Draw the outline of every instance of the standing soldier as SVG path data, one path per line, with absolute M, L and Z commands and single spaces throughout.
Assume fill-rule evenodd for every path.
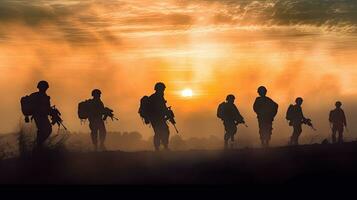
M 257 97 L 253 106 L 254 111 L 257 115 L 259 127 L 259 132 L 262 146 L 264 147 L 268 147 L 271 138 L 272 132 L 273 129 L 272 124 L 276 115 L 278 111 L 278 104 L 276 103 L 270 98 L 266 96 L 267 92 L 267 90 L 264 86 L 260 86 L 258 90 L 259 97 Z
M 95 151 L 97 151 L 98 147 L 98 135 L 99 133 L 100 147 L 101 150 L 105 150 L 105 145 L 104 145 L 106 134 L 106 129 L 103 117 L 105 110 L 104 104 L 101 100 L 101 91 L 98 89 L 94 89 L 92 92 L 92 97 L 93 97 L 89 102 L 90 110 L 88 113 L 89 126 L 91 131 L 91 136 L 92 142 L 94 146 Z
M 338 143 L 343 143 L 343 136 L 344 128 L 347 127 L 347 123 L 345 114 L 343 110 L 342 108 L 341 110 L 342 103 L 339 101 L 337 101 L 335 105 L 336 107 L 335 109 L 331 111 L 329 116 L 329 120 L 332 126 L 332 142 L 335 143 L 337 142 L 336 139 L 336 133 L 338 132 Z
M 240 113 L 238 109 L 234 103 L 235 99 L 234 95 L 231 94 L 226 97 L 226 101 L 220 104 L 217 110 L 217 117 L 221 119 L 223 122 L 225 129 L 224 142 L 224 146 L 226 150 L 228 147 L 228 142 L 230 139 L 232 143 L 231 148 L 233 147 L 234 137 L 234 136 L 237 132 L 237 128 L 238 124 L 242 123 L 244 124 L 245 123 L 244 119 Z
M 289 144 L 292 145 L 298 145 L 299 136 L 301 135 L 302 131 L 302 124 L 305 124 L 312 127 L 314 129 L 310 119 L 304 117 L 304 116 L 301 105 L 302 105 L 303 101 L 304 100 L 300 97 L 297 97 L 295 101 L 296 104 L 294 105 L 290 105 L 287 111 L 286 118 L 289 122 L 289 125 L 293 127 L 293 131 Z
M 114 118 L 113 110 L 107 107 L 105 107 L 101 99 L 101 91 L 98 89 L 94 89 L 92 92 L 92 97 L 94 98 L 87 100 L 83 101 L 78 104 L 78 117 L 82 120 L 80 121 L 84 121 L 88 119 L 89 123 L 89 127 L 91 131 L 91 137 L 92 141 L 95 151 L 97 151 L 98 149 L 98 134 L 99 136 L 100 144 L 99 149 L 100 147 L 100 150 L 106 150 L 104 143 L 105 142 L 106 134 L 106 129 L 104 121 L 109 117 L 113 120 L 118 120 L 115 116 Z
M 173 113 L 171 109 L 167 107 L 166 102 L 167 102 L 164 98 L 164 92 L 166 88 L 165 83 L 160 82 L 155 85 L 155 93 L 150 96 L 144 96 L 141 100 L 139 111 L 140 116 L 143 118 L 145 123 L 149 124 L 153 127 L 154 133 L 154 146 L 156 151 L 160 151 L 160 145 L 163 144 L 165 150 L 169 150 L 168 146 L 169 142 L 169 134 L 170 134 L 168 125 L 166 120 L 168 120 L 175 125 L 174 117 Z
M 51 115 L 51 107 L 50 98 L 46 92 L 49 87 L 48 81 L 40 81 L 37 86 L 39 91 L 31 94 L 31 95 L 23 97 L 21 100 L 21 107 L 22 111 L 25 116 L 25 121 L 29 123 L 29 117 L 32 116 L 32 118 L 35 122 L 37 128 L 36 145 L 37 148 L 42 148 L 44 143 L 52 132 L 52 126 L 49 119 L 49 115 Z

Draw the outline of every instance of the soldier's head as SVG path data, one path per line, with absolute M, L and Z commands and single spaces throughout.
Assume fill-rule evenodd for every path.
M 266 96 L 267 92 L 267 91 L 266 87 L 262 86 L 261 85 L 258 89 L 258 94 L 263 97 Z
M 228 96 L 227 94 L 226 101 L 229 103 L 234 103 L 235 99 L 235 96 L 231 94 L 229 94 Z
M 49 85 L 47 81 L 41 80 L 43 81 L 38 82 L 37 87 L 38 88 L 40 92 L 46 92 L 49 87 Z
M 94 89 L 92 92 L 92 94 L 93 98 L 98 99 L 101 97 L 101 91 L 98 89 Z
M 154 88 L 156 92 L 163 93 L 164 93 L 164 92 L 166 88 L 165 84 L 161 82 L 157 82 L 159 83 L 156 83 Z
M 342 104 L 340 101 L 337 101 L 335 104 L 336 108 L 341 108 Z
M 298 97 L 298 99 L 297 97 L 295 101 L 297 105 L 302 105 L 303 101 L 304 100 L 300 97 Z

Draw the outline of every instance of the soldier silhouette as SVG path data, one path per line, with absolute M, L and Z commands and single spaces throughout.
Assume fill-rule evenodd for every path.
M 103 117 L 104 114 L 105 116 L 105 107 L 102 101 L 101 100 L 101 91 L 98 89 L 94 89 L 92 92 L 92 96 L 93 98 L 89 100 L 89 107 L 88 117 L 89 125 L 91 132 L 91 137 L 93 145 L 95 150 L 98 150 L 98 134 L 99 136 L 100 144 L 99 148 L 102 150 L 106 149 L 104 144 L 106 136 L 106 129 Z
M 38 92 L 35 92 L 27 96 L 21 98 L 21 109 L 25 117 L 25 122 L 30 122 L 29 117 L 34 120 L 37 128 L 36 145 L 36 149 L 42 148 L 44 143 L 52 132 L 52 126 L 48 117 L 52 114 L 52 110 L 50 101 L 50 97 L 46 93 L 49 87 L 48 81 L 43 80 L 37 83 Z
M 295 101 L 296 104 L 294 105 L 290 105 L 287 111 L 286 118 L 289 122 L 289 126 L 291 126 L 293 127 L 293 131 L 289 144 L 292 145 L 298 145 L 299 143 L 298 141 L 300 136 L 302 132 L 302 124 L 305 124 L 309 126 L 314 130 L 316 130 L 313 126 L 310 119 L 306 118 L 305 117 L 302 110 L 303 99 L 301 97 L 297 97 Z
M 160 151 L 160 147 L 161 143 L 164 146 L 165 150 L 169 150 L 168 146 L 169 144 L 169 135 L 170 133 L 167 121 L 170 116 L 168 116 L 169 110 L 169 109 L 166 104 L 167 102 L 164 97 L 164 92 L 166 88 L 165 84 L 161 82 L 155 84 L 154 90 L 155 88 L 155 93 L 148 97 L 147 100 L 148 101 L 146 110 L 147 114 L 147 119 L 153 128 L 154 132 L 154 146 L 156 151 Z
M 332 131 L 332 142 L 335 143 L 337 142 L 336 137 L 337 132 L 338 134 L 338 141 L 339 143 L 343 143 L 343 138 L 344 128 L 347 127 L 347 123 L 345 114 L 342 108 L 341 109 L 342 103 L 339 101 L 338 100 L 335 104 L 336 108 L 330 112 L 329 116 L 329 120 L 332 126 L 331 125 Z
M 52 126 L 49 119 L 49 115 L 51 115 L 51 107 L 50 98 L 46 93 L 49 87 L 49 85 L 47 81 L 40 81 L 37 86 L 37 87 L 39 91 L 32 94 L 35 100 L 35 109 L 33 114 L 33 118 L 35 122 L 37 129 L 38 129 L 36 142 L 38 147 L 42 147 L 44 143 L 51 134 L 52 132 Z
M 234 103 L 235 99 L 234 95 L 231 94 L 226 97 L 226 101 L 222 103 L 218 106 L 217 113 L 217 117 L 221 119 L 223 122 L 225 129 L 224 141 L 224 145 L 225 149 L 227 149 L 229 140 L 233 143 L 231 143 L 231 148 L 233 148 L 234 137 L 237 132 L 237 127 L 239 123 L 245 123 L 244 119 L 240 113 L 238 109 Z
M 258 91 L 259 97 L 256 98 L 255 103 L 254 101 L 253 109 L 257 115 L 259 127 L 259 132 L 262 146 L 264 147 L 268 147 L 271 138 L 272 132 L 273 129 L 272 124 L 276 115 L 278 111 L 278 104 L 276 103 L 270 98 L 266 96 L 267 92 L 267 89 L 263 86 L 259 86 Z

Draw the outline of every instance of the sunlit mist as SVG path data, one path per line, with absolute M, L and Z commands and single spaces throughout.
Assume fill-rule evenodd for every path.
M 224 130 L 216 115 L 217 105 L 224 101 L 227 94 L 235 94 L 238 107 L 250 127 L 238 130 L 240 137 L 250 141 L 259 141 L 256 117 L 253 112 L 252 105 L 257 95 L 257 87 L 264 84 L 268 89 L 268 95 L 280 104 L 279 112 L 274 125 L 273 144 L 283 144 L 289 137 L 291 131 L 284 118 L 287 107 L 298 96 L 303 96 L 305 114 L 314 120 L 322 139 L 329 134 L 328 113 L 336 100 L 342 101 L 351 125 L 350 130 L 357 129 L 353 116 L 357 116 L 357 67 L 357 20 L 355 13 L 357 1 L 329 1 L 317 0 L 312 3 L 308 1 L 277 0 L 267 1 L 241 0 L 232 1 L 224 0 L 185 0 L 149 1 L 133 0 L 89 1 L 83 0 L 53 1 L 47 0 L 19 1 L 0 0 L 0 88 L 3 93 L 0 110 L 4 114 L 0 116 L 0 133 L 15 131 L 22 117 L 19 106 L 20 96 L 36 91 L 36 82 L 45 78 L 51 84 L 48 92 L 52 101 L 61 111 L 66 124 L 71 131 L 88 132 L 88 125 L 82 125 L 77 117 L 77 106 L 80 101 L 91 97 L 90 93 L 93 88 L 101 89 L 104 103 L 118 114 L 119 122 L 107 122 L 108 131 L 138 131 L 146 138 L 152 137 L 152 130 L 143 124 L 137 112 L 141 96 L 153 94 L 155 82 L 161 81 L 166 84 L 165 98 L 174 110 L 182 137 L 197 137 L 213 135 L 221 138 Z M 312 134 L 304 134 L 302 140 L 311 142 Z M 354 132 L 349 137 L 357 137 Z

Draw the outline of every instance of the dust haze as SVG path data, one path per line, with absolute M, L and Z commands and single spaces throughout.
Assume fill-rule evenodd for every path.
M 87 125 L 81 125 L 77 115 L 77 106 L 80 101 L 89 98 L 92 89 L 101 88 L 105 105 L 115 110 L 120 122 L 107 122 L 108 130 L 114 132 L 139 132 L 143 140 L 149 141 L 153 134 L 150 128 L 145 126 L 137 114 L 140 97 L 152 93 L 155 82 L 162 81 L 167 84 L 166 98 L 175 111 L 181 137 L 187 140 L 194 138 L 223 138 L 223 125 L 216 117 L 216 108 L 230 92 L 236 95 L 238 106 L 250 128 L 239 127 L 238 137 L 244 145 L 259 145 L 256 117 L 252 109 L 257 87 L 261 85 L 267 86 L 269 96 L 279 103 L 279 112 L 275 122 L 272 141 L 273 145 L 285 145 L 292 131 L 285 121 L 285 111 L 298 95 L 305 99 L 303 106 L 306 116 L 312 119 L 318 131 L 314 132 L 305 126 L 301 142 L 319 141 L 329 136 L 328 114 L 338 99 L 343 102 L 350 130 L 345 136 L 351 140 L 356 138 L 357 99 L 356 84 L 357 71 L 355 65 L 357 60 L 356 3 L 349 1 L 338 1 L 328 4 L 323 1 L 287 1 L 273 0 L 262 3 L 258 1 L 164 1 L 48 1 L 44 0 L 24 1 L 0 0 L 0 88 L 3 93 L 0 106 L 0 133 L 7 133 L 17 131 L 21 117 L 19 101 L 21 96 L 36 91 L 37 81 L 44 79 L 50 83 L 49 95 L 53 104 L 61 110 L 66 124 L 72 132 L 89 132 Z M 195 94 L 192 98 L 181 98 L 180 91 L 185 88 L 191 88 Z M 309 12 L 309 17 L 304 17 L 303 12 Z

